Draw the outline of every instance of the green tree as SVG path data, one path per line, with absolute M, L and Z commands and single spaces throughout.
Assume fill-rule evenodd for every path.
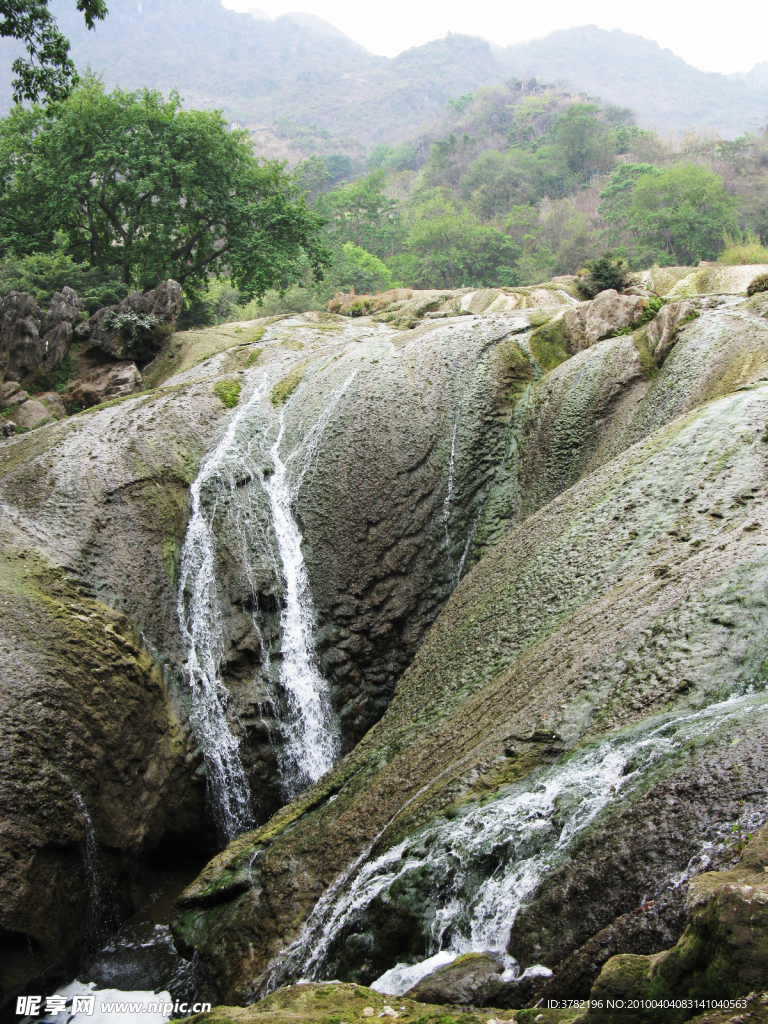
M 284 288 L 309 268 L 319 277 L 328 256 L 318 237 L 320 218 L 307 208 L 295 182 L 279 163 L 257 161 L 245 132 L 230 132 L 218 111 L 185 111 L 175 93 L 167 101 L 157 92 L 128 93 L 118 89 L 107 95 L 100 81 L 90 76 L 47 113 L 38 108 L 16 108 L 0 124 L 0 237 L 7 253 L 18 255 L 51 250 L 56 232 L 73 258 L 104 269 L 117 268 L 123 281 L 145 289 L 170 276 L 192 291 L 204 285 L 209 276 L 228 275 L 245 300 L 270 288 Z
M 626 226 L 639 247 L 651 254 L 664 257 L 681 265 L 693 265 L 704 259 L 713 260 L 723 247 L 723 233 L 736 230 L 739 202 L 727 193 L 723 178 L 706 167 L 693 164 L 677 164 L 659 173 L 641 175 L 634 185 L 631 202 L 626 213 Z
M 605 170 L 612 164 L 614 155 L 614 144 L 610 132 L 600 119 L 600 108 L 592 103 L 578 103 L 571 106 L 555 120 L 553 127 L 553 135 L 563 150 L 569 167 L 573 172 L 584 175 L 593 170 Z
M 77 80 L 75 67 L 69 56 L 70 43 L 59 29 L 48 7 L 48 0 L 0 0 L 0 37 L 11 38 L 22 41 L 27 51 L 28 59 L 17 58 L 11 68 L 17 77 L 13 82 L 13 93 L 16 103 L 26 99 L 36 103 L 44 97 L 50 100 L 59 100 L 65 97 Z M 83 13 L 87 28 L 92 29 L 97 20 L 103 20 L 108 11 L 104 0 L 76 0 L 77 9 Z
M 327 224 L 327 232 L 338 247 L 349 241 L 384 260 L 398 248 L 403 236 L 397 204 L 385 194 L 386 175 L 380 169 L 366 176 L 339 187 L 318 198 L 314 207 Z
M 389 262 L 395 276 L 417 287 L 442 287 L 513 285 L 519 283 L 515 264 L 522 250 L 511 238 L 495 228 L 478 223 L 469 210 L 455 205 L 446 195 L 438 191 L 426 198 L 417 208 L 405 245 L 405 259 L 397 256 Z

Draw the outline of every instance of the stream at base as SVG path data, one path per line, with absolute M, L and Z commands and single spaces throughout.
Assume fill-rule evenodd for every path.
M 336 977 L 346 935 L 363 933 L 377 906 L 386 905 L 395 882 L 399 893 L 413 890 L 414 904 L 425 907 L 422 925 L 428 956 L 421 964 L 398 963 L 372 983 L 387 994 L 403 994 L 402 984 L 430 972 L 430 961 L 470 952 L 493 951 L 507 955 L 511 928 L 519 911 L 531 901 L 543 880 L 567 860 L 574 843 L 607 807 L 625 799 L 689 741 L 700 741 L 726 726 L 748 717 L 768 715 L 768 697 L 764 692 L 732 697 L 699 710 L 687 710 L 648 720 L 577 749 L 518 784 L 509 786 L 501 796 L 449 818 L 439 818 L 369 861 L 364 854 L 325 892 L 297 940 L 272 962 L 262 994 L 301 976 L 309 980 Z M 713 844 L 711 835 L 687 867 L 667 882 L 673 887 L 684 883 L 693 871 L 705 870 Z M 722 822 L 722 836 L 731 834 L 731 822 Z M 380 843 L 386 827 L 369 848 Z

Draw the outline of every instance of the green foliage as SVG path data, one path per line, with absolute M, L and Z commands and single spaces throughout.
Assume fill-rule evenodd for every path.
M 557 118 L 553 127 L 554 137 L 562 148 L 569 168 L 582 176 L 593 170 L 604 170 L 612 165 L 615 147 L 609 131 L 600 118 L 600 108 L 594 103 L 578 103 L 571 106 Z
M 228 408 L 233 408 L 238 404 L 242 386 L 241 382 L 236 379 L 218 381 L 214 386 L 214 392 L 221 401 L 224 406 Z
M 16 58 L 11 68 L 17 77 L 13 82 L 14 100 L 19 103 L 26 99 L 37 103 L 44 98 L 50 101 L 64 99 L 77 81 L 75 67 L 69 56 L 69 42 L 60 31 L 48 7 L 48 0 L 3 0 L 0 4 L 0 36 L 22 41 L 29 59 Z M 108 12 L 104 0 L 76 0 L 77 9 L 83 14 L 87 28 L 92 29 L 97 20 L 103 20 Z
M 157 92 L 130 93 L 117 89 L 107 96 L 101 82 L 89 75 L 64 101 L 53 105 L 48 115 L 38 107 L 14 109 L 0 124 L 0 236 L 6 255 L 50 251 L 57 232 L 66 239 L 66 250 L 76 262 L 87 262 L 106 271 L 119 270 L 122 281 L 143 289 L 171 276 L 189 289 L 204 288 L 210 275 L 228 275 L 243 296 L 261 295 L 270 288 L 284 289 L 309 267 L 318 278 L 328 257 L 317 236 L 320 219 L 306 207 L 294 180 L 279 164 L 255 159 L 246 133 L 229 130 L 219 112 L 184 110 L 176 93 L 166 100 Z
M 747 288 L 747 295 L 751 296 L 758 293 L 768 291 L 768 273 L 762 273 L 764 274 L 757 275 L 750 283 Z
M 768 247 L 764 246 L 758 236 L 753 232 L 748 232 L 743 235 L 730 233 L 726 231 L 723 236 L 723 243 L 725 247 L 718 257 L 718 262 L 728 265 L 768 264 Z
M 465 286 L 491 286 L 495 284 L 515 285 L 519 281 L 514 265 L 521 253 L 520 246 L 498 229 L 478 223 L 469 210 L 457 206 L 441 190 L 428 195 L 416 208 L 404 248 L 404 258 L 396 256 L 389 262 L 395 276 L 408 282 L 410 286 L 450 288 Z
M 132 310 L 121 313 L 111 310 L 106 313 L 101 321 L 102 326 L 106 329 L 119 331 L 122 337 L 127 340 L 137 341 L 144 332 L 151 332 L 157 328 L 160 322 L 157 317 L 152 314 L 140 314 Z
M 347 242 L 342 247 L 342 251 L 351 270 L 350 283 L 358 291 L 385 290 L 392 286 L 392 276 L 390 271 L 384 263 L 377 257 L 351 242 Z
M 296 366 L 283 378 L 275 384 L 270 393 L 270 399 L 273 405 L 278 406 L 282 406 L 296 390 L 302 381 L 304 376 L 304 367 L 300 366 Z
M 604 290 L 613 289 L 620 292 L 626 287 L 628 279 L 628 269 L 626 263 L 609 251 L 587 264 L 587 273 L 579 277 L 577 284 L 577 289 L 582 298 L 590 299 Z
M 738 204 L 726 191 L 722 177 L 705 167 L 694 164 L 677 164 L 659 173 L 641 175 L 635 184 L 626 217 L 626 227 L 636 238 L 640 247 L 680 265 L 693 265 L 704 259 L 714 259 L 722 247 L 723 232 L 735 229 Z
M 57 248 L 51 253 L 36 253 L 21 257 L 8 256 L 0 261 L 0 297 L 12 291 L 25 291 L 31 294 L 42 308 L 47 308 L 53 293 L 67 286 L 72 287 L 83 301 L 88 314 L 102 307 L 116 304 L 126 297 L 130 289 L 119 280 L 119 274 L 115 271 L 103 271 L 98 268 L 92 268 L 89 263 L 76 263 L 63 249 Z

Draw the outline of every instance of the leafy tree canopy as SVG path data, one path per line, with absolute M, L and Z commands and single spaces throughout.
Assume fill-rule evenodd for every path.
M 123 282 L 144 289 L 172 276 L 189 291 L 204 286 L 208 276 L 228 275 L 245 299 L 291 284 L 300 268 L 319 277 L 329 256 L 317 236 L 323 220 L 308 208 L 294 181 L 279 163 L 256 160 L 246 132 L 230 132 L 218 111 L 184 111 L 177 93 L 166 100 L 156 91 L 105 93 L 101 81 L 89 75 L 67 98 L 48 109 L 16 107 L 0 124 L 0 240 L 7 256 L 51 251 L 57 238 L 75 260 L 106 271 L 117 270 Z
M 666 261 L 685 265 L 714 259 L 722 248 L 723 232 L 736 230 L 739 202 L 727 193 L 722 177 L 706 167 L 689 163 L 680 163 L 658 173 L 643 173 L 635 183 L 626 216 L 626 226 L 637 238 L 640 245 L 656 256 L 666 257 Z
M 27 51 L 28 59 L 17 58 L 11 68 L 17 77 L 13 82 L 14 98 L 17 103 L 25 99 L 36 102 L 43 98 L 59 100 L 65 97 L 77 80 L 75 68 L 69 56 L 70 43 L 60 31 L 48 7 L 48 0 L 0 0 L 0 37 L 12 38 L 22 41 Z M 103 20 L 108 11 L 104 0 L 76 0 L 77 9 L 82 12 L 88 29 L 92 29 L 97 20 Z

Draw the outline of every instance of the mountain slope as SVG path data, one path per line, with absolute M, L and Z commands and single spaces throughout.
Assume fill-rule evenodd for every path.
M 108 19 L 89 34 L 71 0 L 53 0 L 52 9 L 72 43 L 72 54 L 80 70 L 87 65 L 104 74 L 106 82 L 134 89 L 145 85 L 167 91 L 176 86 L 191 106 L 223 108 L 228 117 L 252 125 L 270 126 L 278 135 L 308 148 L 327 149 L 332 140 L 353 139 L 369 147 L 379 142 L 395 143 L 412 137 L 421 125 L 441 115 L 448 100 L 515 76 L 567 82 L 568 87 L 635 110 L 640 125 L 678 134 L 695 126 L 730 138 L 764 123 L 768 115 L 768 83 L 764 64 L 743 75 L 726 76 L 704 73 L 655 43 L 635 35 L 588 26 L 553 32 L 543 39 L 501 48 L 474 37 L 455 35 L 407 50 L 393 59 L 374 56 L 333 26 L 307 15 L 289 14 L 272 20 L 226 10 L 218 0 L 110 0 Z M 11 40 L 0 40 L 0 112 L 7 112 L 11 102 L 11 61 L 19 49 Z
M 518 78 L 535 77 L 550 82 L 564 82 L 570 87 L 634 109 L 640 124 L 665 132 L 681 132 L 695 127 L 729 137 L 762 126 L 768 117 L 768 81 L 760 65 L 747 75 L 726 76 L 701 71 L 653 41 L 617 30 L 607 31 L 591 25 L 551 33 L 544 38 L 493 50 Z

